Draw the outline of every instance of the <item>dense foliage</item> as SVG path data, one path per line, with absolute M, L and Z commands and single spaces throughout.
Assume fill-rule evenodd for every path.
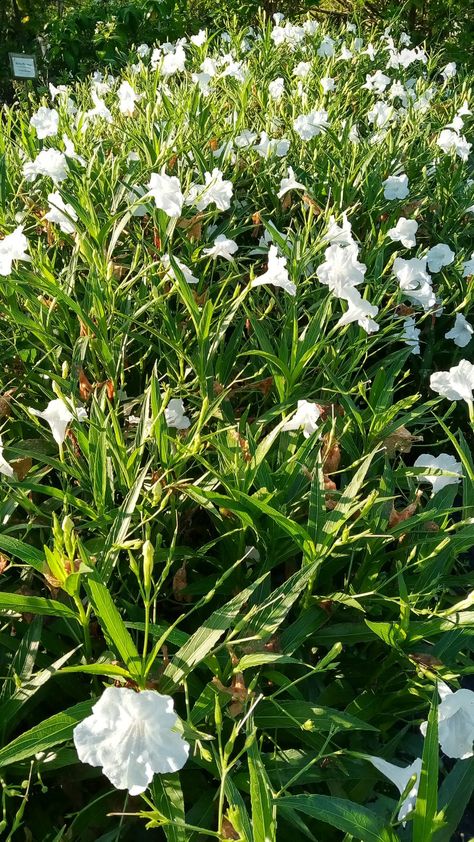
M 472 132 L 470 76 L 431 50 L 412 49 L 405 33 L 265 23 L 256 30 L 213 33 L 153 51 L 142 45 L 115 79 L 101 74 L 1 111 L 0 150 L 1 395 L 0 508 L 2 739 L 0 758 L 6 838 L 53 840 L 238 839 L 253 842 L 293 839 L 443 842 L 453 839 L 474 784 L 467 705 L 464 751 L 446 740 L 449 723 L 437 725 L 437 679 L 444 694 L 468 685 L 473 618 L 474 464 L 472 455 L 473 185 L 469 138 Z M 112 684 L 172 695 L 191 754 L 181 771 L 156 776 L 146 794 L 133 796 L 115 788 L 96 766 L 79 763 L 72 732 Z M 398 791 L 370 757 L 418 770 L 409 810 L 399 811 L 412 787 L 411 771 Z

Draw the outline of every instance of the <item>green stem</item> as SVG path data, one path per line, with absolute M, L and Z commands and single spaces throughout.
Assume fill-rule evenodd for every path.
M 75 594 L 74 600 L 79 616 L 79 620 L 83 629 L 84 645 L 84 652 L 88 663 L 92 658 L 92 645 L 89 626 L 89 615 L 87 610 L 86 612 L 79 596 Z

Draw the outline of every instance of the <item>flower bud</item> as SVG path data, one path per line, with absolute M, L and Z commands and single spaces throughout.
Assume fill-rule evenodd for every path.
M 75 545 L 74 526 L 72 518 L 67 514 L 63 519 L 61 526 L 62 528 L 64 543 L 67 554 L 69 558 L 73 558 L 75 551 Z
M 154 563 L 154 549 L 152 543 L 148 540 L 146 540 L 143 545 L 142 549 L 143 559 L 143 577 L 145 590 L 149 590 L 151 585 L 151 581 Z
M 67 361 L 65 360 L 62 364 L 62 378 L 65 379 L 68 377 L 69 373 L 69 365 Z

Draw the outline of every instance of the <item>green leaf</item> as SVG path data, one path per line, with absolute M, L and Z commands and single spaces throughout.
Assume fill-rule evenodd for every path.
M 438 694 L 436 688 L 428 716 L 427 732 L 425 737 L 422 760 L 422 766 L 418 791 L 413 819 L 413 842 L 431 842 L 433 833 L 434 821 L 437 809 L 439 761 L 438 732 L 438 706 L 437 702 Z
M 9 593 L 0 593 L 0 612 L 5 611 L 12 611 L 20 614 L 25 613 L 29 613 L 48 616 L 60 617 L 69 619 L 78 620 L 76 612 L 71 608 L 57 601 L 46 598 Z
M 70 739 L 75 726 L 90 714 L 94 700 L 88 700 L 79 703 L 64 711 L 49 718 L 18 737 L 0 750 L 0 768 L 23 760 L 31 757 L 38 752 L 44 751 Z
M 299 795 L 283 797 L 277 800 L 278 810 L 285 810 L 285 806 L 294 809 L 332 826 L 364 842 L 399 842 L 399 838 L 391 828 L 378 816 L 370 810 L 351 801 L 336 797 L 321 795 Z
M 45 561 L 43 553 L 35 548 L 19 540 L 8 535 L 0 535 L 0 550 L 9 554 L 17 558 L 33 567 L 40 572 L 44 572 Z
M 300 726 L 304 730 L 310 731 L 349 730 L 363 730 L 376 731 L 377 729 L 354 716 L 326 707 L 318 707 L 308 702 L 297 700 L 286 700 L 281 705 L 274 700 L 265 699 L 257 706 L 254 717 L 256 725 L 261 728 L 292 728 Z
M 131 675 L 136 678 L 141 678 L 142 670 L 141 658 L 107 587 L 90 576 L 84 584 L 95 612 L 100 621 L 101 625 L 110 647 L 120 655 Z
M 157 810 L 169 820 L 170 824 L 163 824 L 163 830 L 169 842 L 187 842 L 187 833 L 185 828 L 179 825 L 184 825 L 185 819 L 184 803 L 182 790 L 178 773 L 163 775 L 155 775 L 151 786 L 151 790 L 153 803 Z
M 252 813 L 252 822 L 254 842 L 276 842 L 276 806 L 272 799 L 272 788 L 260 755 L 256 740 L 254 740 L 247 752 L 250 781 L 250 794 Z
M 471 799 L 474 788 L 474 756 L 457 762 L 451 771 L 445 778 L 439 790 L 439 805 L 440 809 L 436 817 L 435 827 L 432 837 L 432 842 L 451 842 L 459 823 L 463 817 L 466 809 Z

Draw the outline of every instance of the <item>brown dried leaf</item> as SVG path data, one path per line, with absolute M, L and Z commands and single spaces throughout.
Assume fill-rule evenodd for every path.
M 382 443 L 386 450 L 388 456 L 393 457 L 396 453 L 398 451 L 402 453 L 410 453 L 413 442 L 423 441 L 423 436 L 413 436 L 406 427 L 401 426 L 388 436 Z
M 11 461 L 10 463 L 19 481 L 22 481 L 31 469 L 33 463 L 32 458 L 28 457 L 23 457 Z
M 187 586 L 187 581 L 186 562 L 183 562 L 182 566 L 178 569 L 173 578 L 172 589 L 175 600 L 180 603 L 189 603 L 191 599 L 190 595 L 181 593 Z

